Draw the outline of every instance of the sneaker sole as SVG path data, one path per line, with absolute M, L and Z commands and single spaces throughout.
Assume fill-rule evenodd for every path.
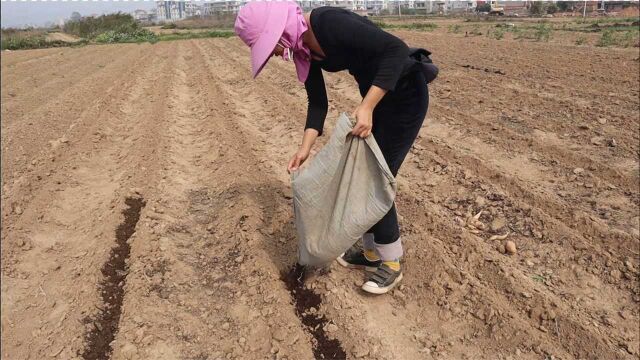
M 354 269 L 364 270 L 368 272 L 375 272 L 377 269 L 377 267 L 371 267 L 363 265 L 357 265 L 351 264 L 347 262 L 341 256 L 336 259 L 336 260 L 340 265 L 347 268 Z
M 366 283 L 362 285 L 362 290 L 363 290 L 369 293 L 376 294 L 384 294 L 391 290 L 392 289 L 402 280 L 403 276 L 402 272 L 391 284 L 385 287 L 381 288 L 380 287 L 367 285 L 368 283 L 369 282 L 364 282 Z

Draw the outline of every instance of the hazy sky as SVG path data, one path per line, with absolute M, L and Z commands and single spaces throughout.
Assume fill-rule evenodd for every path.
M 47 21 L 56 22 L 60 19 L 68 19 L 72 12 L 76 11 L 83 15 L 111 13 L 119 11 L 126 12 L 130 12 L 137 9 L 155 9 L 155 1 L 135 1 L 131 0 L 127 1 L 104 0 L 96 1 L 50 1 L 35 1 L 31 0 L 27 1 L 11 1 L 1 0 L 0 6 L 2 27 L 18 27 L 26 25 L 42 25 Z

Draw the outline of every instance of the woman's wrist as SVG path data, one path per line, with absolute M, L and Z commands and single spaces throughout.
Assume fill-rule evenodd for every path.
M 305 131 L 302 142 L 299 148 L 299 152 L 308 153 L 306 154 L 310 153 L 311 149 L 313 146 L 318 135 L 318 131 L 315 129 L 309 128 L 305 130 Z
M 371 104 L 370 102 L 365 99 L 360 105 L 360 107 L 364 110 L 371 112 L 373 112 L 374 108 L 375 108 L 375 104 Z

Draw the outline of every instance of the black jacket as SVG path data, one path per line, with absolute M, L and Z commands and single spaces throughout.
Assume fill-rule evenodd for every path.
M 420 56 L 425 55 L 428 60 L 428 52 L 412 51 L 403 41 L 391 34 L 384 31 L 368 19 L 345 9 L 330 7 L 321 7 L 312 10 L 310 16 L 311 27 L 318 42 L 325 54 L 325 58 L 321 60 L 312 60 L 309 75 L 305 83 L 309 102 L 305 129 L 312 128 L 322 134 L 328 106 L 328 101 L 322 71 L 335 72 L 347 69 L 354 77 L 358 84 L 361 95 L 365 96 L 372 84 L 389 91 L 394 91 L 402 77 L 410 72 L 420 70 Z M 415 57 L 409 57 L 413 52 Z

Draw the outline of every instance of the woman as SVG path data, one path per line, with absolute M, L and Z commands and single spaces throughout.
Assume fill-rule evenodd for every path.
M 322 70 L 333 72 L 348 70 L 357 82 L 363 99 L 352 115 L 356 120 L 352 134 L 363 138 L 373 134 L 392 172 L 395 176 L 417 136 L 426 115 L 428 104 L 428 90 L 424 75 L 419 71 L 408 71 L 405 65 L 409 55 L 409 49 L 403 41 L 381 29 L 367 19 L 344 9 L 328 7 L 315 8 L 308 14 L 303 14 L 296 2 L 282 1 L 257 1 L 246 4 L 238 14 L 235 25 L 236 34 L 251 48 L 252 74 L 256 77 L 271 56 L 276 55 L 295 62 L 298 79 L 304 83 L 308 97 L 308 110 L 304 134 L 300 148 L 292 157 L 288 166 L 289 172 L 296 171 L 308 157 L 316 138 L 322 134 L 328 103 Z M 400 260 L 403 252 L 395 206 L 363 237 L 364 250 L 351 249 L 337 260 L 340 264 L 347 267 L 364 269 L 372 273 L 362 288 L 368 292 L 378 294 L 386 293 L 402 279 Z

